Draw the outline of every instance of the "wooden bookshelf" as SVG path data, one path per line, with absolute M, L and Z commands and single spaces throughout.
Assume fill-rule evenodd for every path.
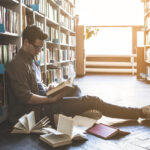
M 139 78 L 142 78 L 147 81 L 150 81 L 150 70 L 149 72 L 150 68 L 149 70 L 150 62 L 149 64 L 150 60 L 150 0 L 146 0 L 142 1 L 144 2 L 144 25 L 145 29 L 144 34 L 144 47 L 142 51 L 141 49 L 140 55 L 143 57 L 139 59 L 141 59 L 144 61 L 140 63 L 144 66 L 141 69 L 141 75 L 136 76 Z
M 3 7 L 10 10 L 15 12 L 19 15 L 18 20 L 19 21 L 17 25 L 18 32 L 16 33 L 5 30 L 5 31 L 0 30 L 0 39 L 1 37 L 0 45 L 12 44 L 16 44 L 17 50 L 21 48 L 22 44 L 22 40 L 21 35 L 22 32 L 26 26 L 31 24 L 35 24 L 41 28 L 45 32 L 49 35 L 49 38 L 45 41 L 43 51 L 37 56 L 37 60 L 39 63 L 41 68 L 43 80 L 45 84 L 49 84 L 51 82 L 56 82 L 60 83 L 63 81 L 68 79 L 73 76 L 75 77 L 76 75 L 75 67 L 76 63 L 75 52 L 76 54 L 76 45 L 74 41 L 76 41 L 76 31 L 75 20 L 73 19 L 75 14 L 73 14 L 75 6 L 75 0 L 65 0 L 61 1 L 53 0 L 47 0 L 39 1 L 38 8 L 40 9 L 36 9 L 31 5 L 34 2 L 30 0 L 26 1 L 22 0 L 0 0 L 0 8 Z M 0 100 L 0 110 L 4 110 L 7 106 L 2 105 Z M 6 117 L 0 113 L 0 123 Z M 51 76 L 51 80 L 47 78 L 52 74 L 57 76 Z M 61 56 L 59 52 L 64 51 L 62 54 L 67 56 Z M 65 16 L 64 20 L 59 16 Z M 69 73 L 69 72 L 73 70 L 73 73 Z M 1 51 L 0 53 L 0 59 L 1 57 Z

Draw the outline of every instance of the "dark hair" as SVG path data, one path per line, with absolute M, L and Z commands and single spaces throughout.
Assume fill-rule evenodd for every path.
M 28 25 L 24 30 L 22 34 L 23 39 L 23 43 L 25 39 L 27 39 L 29 43 L 33 44 L 34 43 L 36 39 L 44 40 L 48 38 L 48 35 L 41 30 L 40 28 L 35 25 Z

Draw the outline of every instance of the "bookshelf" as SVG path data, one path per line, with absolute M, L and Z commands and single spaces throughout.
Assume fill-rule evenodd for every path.
M 41 28 L 45 32 L 48 34 L 48 39 L 45 41 L 43 49 L 36 59 L 40 66 L 43 82 L 47 85 L 53 82 L 61 83 L 62 81 L 67 80 L 71 77 L 77 75 L 75 70 L 76 66 L 76 28 L 75 24 L 76 24 L 74 9 L 75 9 L 75 0 L 43 0 L 39 1 L 27 0 L 0 0 L 0 61 L 0 89 L 2 93 L 0 96 L 0 123 L 7 117 L 7 91 L 5 79 L 5 67 L 10 60 L 16 55 L 17 51 L 21 48 L 22 44 L 22 40 L 21 36 L 22 32 L 27 25 L 35 24 Z M 7 12 L 9 17 L 4 17 L 4 13 L 7 16 Z M 12 13 L 12 17 L 10 17 Z
M 150 2 L 149 0 L 145 0 L 143 1 L 144 3 L 144 29 L 145 27 L 144 34 L 144 49 L 143 54 L 144 52 L 143 56 L 144 54 L 143 58 L 144 56 L 144 68 L 143 66 L 144 70 L 143 73 L 139 76 L 147 81 L 150 81 Z

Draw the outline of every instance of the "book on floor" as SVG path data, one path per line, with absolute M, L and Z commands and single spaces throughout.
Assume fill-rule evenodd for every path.
M 126 135 L 130 133 L 129 132 L 123 131 L 119 129 L 112 126 L 109 126 L 102 123 L 98 123 L 100 124 L 96 124 L 92 127 L 87 130 L 88 133 L 92 134 L 105 139 L 108 139 L 118 134 Z
M 14 128 L 11 133 L 23 133 L 27 134 L 34 133 L 47 133 L 47 131 L 43 129 L 43 128 L 47 127 L 50 122 L 49 118 L 47 117 L 45 117 L 38 122 L 36 123 L 35 119 L 35 115 L 34 111 L 32 111 L 28 114 L 26 114 L 20 118 L 19 118 L 18 122 L 14 125 Z
M 51 133 L 48 134 L 40 135 L 40 139 L 48 144 L 53 147 L 57 147 L 69 144 L 71 144 L 73 140 L 87 140 L 87 138 L 85 132 L 85 128 L 89 128 L 90 127 L 94 124 L 95 124 L 96 120 L 92 119 L 89 118 L 89 122 L 88 122 L 86 117 L 78 116 L 73 117 L 75 118 L 65 116 L 60 114 L 58 118 L 57 130 L 51 128 L 47 128 L 45 129 Z M 85 127 L 84 129 L 81 127 Z
M 67 81 L 63 81 L 63 82 L 59 84 L 55 87 L 48 91 L 47 91 L 46 95 L 48 96 L 52 96 L 62 91 L 66 89 L 64 88 L 72 87 L 73 85 L 73 78 L 68 79 Z

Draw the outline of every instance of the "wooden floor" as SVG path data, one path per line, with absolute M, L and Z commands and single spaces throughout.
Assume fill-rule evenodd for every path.
M 145 105 L 150 104 L 150 85 L 142 81 L 137 80 L 135 76 L 123 75 L 88 75 L 81 78 L 76 78 L 75 82 L 82 90 L 82 95 L 94 95 L 98 96 L 103 99 L 103 100 L 114 104 L 127 106 L 140 107 Z M 117 127 L 126 131 L 132 132 L 128 135 L 123 137 L 119 136 L 119 135 L 111 139 L 107 140 L 102 139 L 88 134 L 88 141 L 79 143 L 75 142 L 71 145 L 58 148 L 54 149 L 63 150 L 141 150 L 150 149 L 150 120 L 128 120 L 114 119 L 103 117 L 98 122 L 103 122 Z M 0 150 L 40 150 L 51 150 L 52 148 L 38 139 L 40 137 L 37 135 L 15 135 L 9 133 L 9 128 L 7 131 L 4 123 L 0 127 Z M 5 130 L 2 129 L 5 128 Z

